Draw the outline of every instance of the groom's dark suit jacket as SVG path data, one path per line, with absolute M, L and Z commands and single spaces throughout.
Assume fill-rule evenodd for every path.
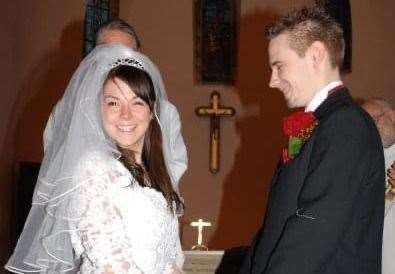
M 346 89 L 342 88 L 329 96 L 314 113 L 319 122 L 310 139 L 305 143 L 300 154 L 286 164 L 280 165 L 273 177 L 265 219 L 246 257 L 241 273 L 292 274 L 381 274 L 381 254 L 384 201 L 384 162 L 381 141 L 372 119 L 354 102 Z

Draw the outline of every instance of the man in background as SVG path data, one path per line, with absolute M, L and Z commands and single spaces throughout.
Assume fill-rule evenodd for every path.
M 389 103 L 389 102 L 381 98 L 373 98 L 365 101 L 362 106 L 372 117 L 376 125 L 379 132 L 384 150 L 385 165 L 386 173 L 385 211 L 382 253 L 382 274 L 391 274 L 395 273 L 395 187 L 394 183 L 395 167 L 395 111 Z
M 102 25 L 98 30 L 96 34 L 96 45 L 112 43 L 119 43 L 131 48 L 134 50 L 139 51 L 141 50 L 141 44 L 138 36 L 134 28 L 126 22 L 120 19 L 116 19 L 108 22 Z

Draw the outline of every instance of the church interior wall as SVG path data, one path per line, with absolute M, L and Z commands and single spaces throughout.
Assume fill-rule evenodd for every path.
M 12 110 L 12 104 L 10 104 L 14 99 L 16 95 L 15 54 L 16 39 L 15 34 L 15 29 L 16 21 L 14 17 L 16 13 L 16 4 L 13 2 L 3 8 L 3 14 L 0 18 L 0 35 L 1 39 L 0 48 L 0 56 L 1 60 L 0 73 L 1 92 L 0 99 L 0 183 L 0 248 L 0 264 L 2 264 L 8 255 L 8 248 L 10 241 L 11 204 L 11 196 L 12 168 L 12 147 L 6 139 L 8 124 L 11 119 L 10 114 Z
M 265 25 L 292 5 L 298 6 L 315 2 L 306 0 L 289 1 L 281 0 L 242 0 L 240 6 L 240 11 L 237 58 L 238 66 L 234 85 L 203 85 L 195 82 L 193 55 L 193 1 L 185 0 L 172 1 L 120 0 L 120 17 L 135 26 L 143 44 L 143 50 L 159 67 L 163 75 L 170 100 L 178 107 L 182 119 L 183 133 L 189 155 L 189 168 L 182 179 L 181 191 L 186 202 L 186 213 L 182 220 L 182 243 L 187 250 L 195 242 L 196 231 L 188 225 L 193 220 L 200 218 L 213 222 L 213 226 L 205 230 L 205 240 L 210 249 L 220 249 L 248 244 L 261 222 L 265 207 L 268 185 L 284 141 L 281 135 L 281 118 L 289 112 L 280 92 L 268 88 L 270 69 L 267 63 L 267 42 L 263 35 Z M 2 236 L 8 234 L 11 205 L 10 192 L 12 188 L 11 160 L 40 162 L 42 155 L 42 132 L 51 109 L 62 93 L 81 56 L 84 10 L 84 1 L 77 0 L 61 1 L 30 1 L 16 0 L 8 3 L 1 21 L 0 33 L 2 40 L 0 47 L 4 59 L 1 67 L 2 97 L 0 101 L 1 178 L 0 215 Z M 352 0 L 353 48 L 352 72 L 345 75 L 344 80 L 354 96 L 360 98 L 379 96 L 387 98 L 395 105 L 395 82 L 393 78 L 394 50 L 395 37 L 392 28 L 394 20 L 391 11 L 395 9 L 395 1 Z M 195 107 L 209 105 L 209 96 L 214 89 L 220 92 L 222 105 L 235 107 L 237 114 L 233 117 L 221 119 L 221 156 L 220 171 L 216 174 L 209 173 L 209 119 L 196 116 Z

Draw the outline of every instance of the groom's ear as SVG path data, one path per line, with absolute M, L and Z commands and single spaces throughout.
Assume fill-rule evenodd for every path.
M 310 46 L 307 51 L 307 53 L 309 56 L 314 68 L 318 68 L 329 58 L 327 49 L 323 43 L 319 41 L 314 41 Z

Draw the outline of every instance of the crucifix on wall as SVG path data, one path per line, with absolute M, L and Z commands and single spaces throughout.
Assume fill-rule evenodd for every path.
M 235 109 L 231 107 L 220 107 L 220 94 L 216 91 L 211 92 L 211 106 L 205 106 L 197 107 L 195 111 L 198 116 L 206 116 L 210 117 L 210 150 L 209 165 L 211 173 L 217 173 L 219 169 L 219 162 L 220 150 L 219 152 L 220 144 L 220 120 L 221 116 L 233 116 L 235 113 Z

